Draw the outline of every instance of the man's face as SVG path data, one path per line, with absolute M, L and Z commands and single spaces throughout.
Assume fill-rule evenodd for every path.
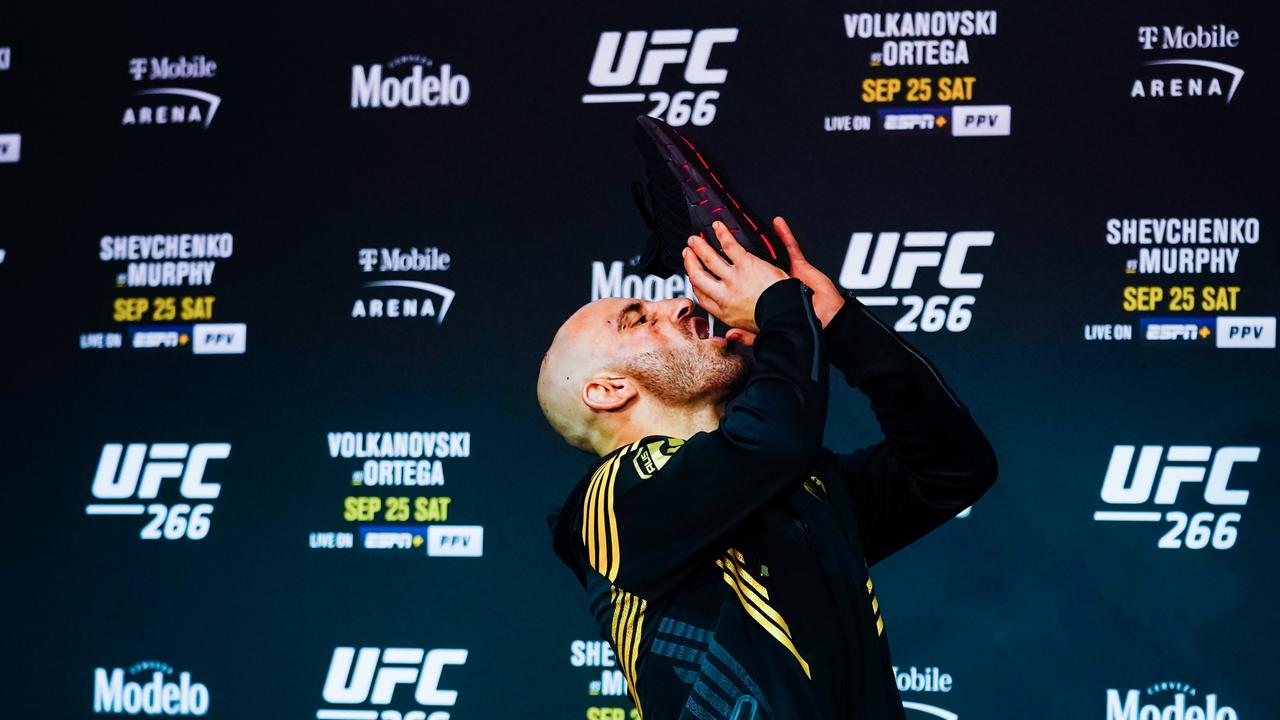
M 613 299 L 588 305 L 591 315 L 606 321 L 597 336 L 611 369 L 634 380 L 652 396 L 666 404 L 676 406 L 724 400 L 741 391 L 749 370 L 749 361 L 736 344 L 711 335 L 707 319 L 695 313 L 693 301 L 681 298 L 661 301 Z

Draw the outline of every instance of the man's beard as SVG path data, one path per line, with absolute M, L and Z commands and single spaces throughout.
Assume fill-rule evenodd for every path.
M 690 343 L 640 353 L 624 362 L 618 369 L 644 387 L 652 397 L 669 406 L 684 407 L 701 403 L 716 403 L 733 397 L 744 388 L 750 369 L 750 360 L 727 344 L 708 352 L 706 348 L 693 344 L 706 341 L 696 340 Z

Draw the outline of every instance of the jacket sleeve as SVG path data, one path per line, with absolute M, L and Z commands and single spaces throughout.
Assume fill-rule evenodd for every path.
M 831 495 L 839 510 L 853 515 L 868 565 L 876 563 L 938 527 L 980 498 L 996 480 L 998 466 L 994 450 L 966 407 L 946 383 L 937 368 L 893 330 L 874 316 L 850 293 L 845 293 L 846 303 L 824 329 L 831 363 L 842 371 L 848 384 L 866 394 L 884 436 L 882 441 L 849 454 L 833 454 L 839 477 Z
M 826 410 L 828 372 L 821 328 L 812 308 L 812 291 L 797 280 L 784 279 L 768 287 L 758 299 L 755 316 L 759 331 L 753 347 L 754 360 L 743 390 L 726 408 L 718 429 L 684 439 L 650 436 L 606 457 L 588 485 L 583 502 L 581 526 L 583 547 L 587 563 L 618 588 L 649 598 L 666 592 L 691 568 L 724 552 L 727 535 L 762 507 L 797 484 L 818 459 Z

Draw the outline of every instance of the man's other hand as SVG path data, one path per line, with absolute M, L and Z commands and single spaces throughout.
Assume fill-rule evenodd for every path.
M 792 277 L 798 279 L 814 291 L 813 303 L 816 316 L 824 329 L 844 304 L 845 300 L 838 287 L 830 278 L 808 261 L 783 217 L 774 217 L 773 222 L 774 228 L 788 252 Z M 704 301 L 703 306 L 732 327 L 726 334 L 725 338 L 750 346 L 754 341 L 756 330 L 753 325 L 749 328 L 732 323 L 719 315 Z M 704 297 L 702 288 L 691 266 L 691 260 L 696 256 L 686 251 L 685 256 L 685 267 L 700 298 Z M 717 230 L 717 237 L 729 236 L 735 248 L 742 250 L 726 229 L 723 233 Z M 714 253 L 702 238 L 695 236 L 690 239 L 698 241 L 709 250 Z M 752 256 L 757 262 L 769 264 Z M 702 269 L 695 260 L 692 265 Z
M 844 304 L 845 300 L 839 289 L 828 276 L 807 261 L 795 238 L 785 220 L 781 216 L 773 218 L 773 226 L 788 253 L 790 261 L 790 275 L 799 280 L 814 291 L 813 303 L 815 314 L 821 323 L 824 329 Z

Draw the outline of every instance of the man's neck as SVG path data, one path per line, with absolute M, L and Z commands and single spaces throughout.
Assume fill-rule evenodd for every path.
M 616 449 L 648 436 L 659 435 L 686 439 L 699 432 L 710 432 L 718 428 L 726 401 L 713 404 L 703 404 L 687 408 L 675 408 L 665 407 L 647 417 L 635 417 L 610 437 L 605 438 L 596 447 L 597 455 L 604 456 Z

